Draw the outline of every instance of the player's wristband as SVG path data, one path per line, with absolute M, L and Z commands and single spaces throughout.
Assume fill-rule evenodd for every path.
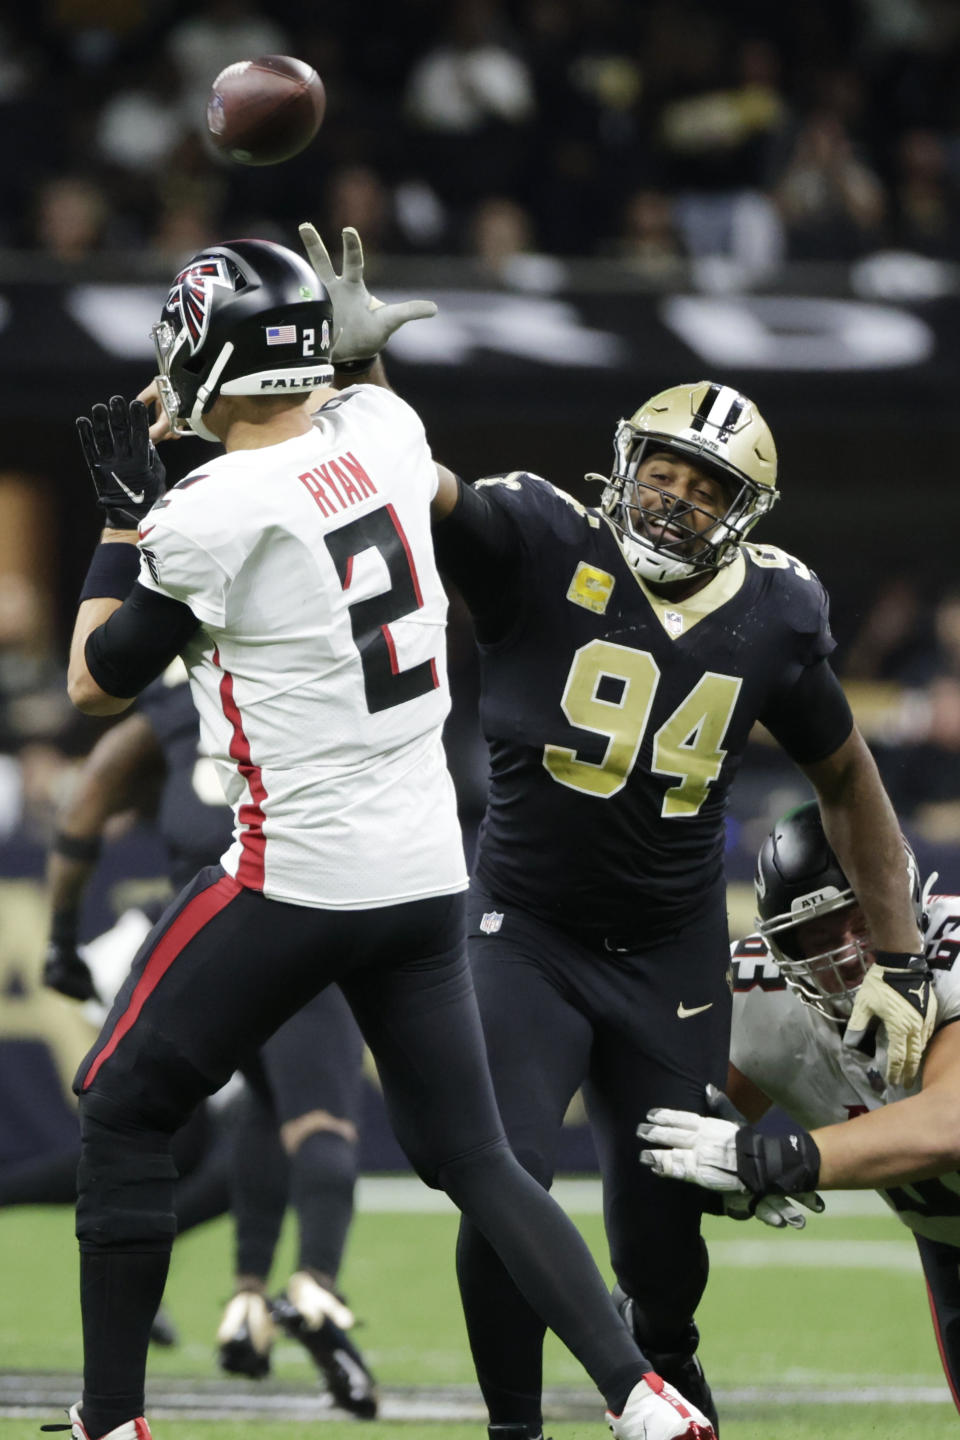
M 56 830 L 50 849 L 52 852 L 68 859 L 82 862 L 95 863 L 99 857 L 103 844 L 101 835 L 87 836 L 76 836 L 70 835 L 61 830 Z
M 806 1130 L 796 1127 L 786 1134 L 769 1136 L 748 1125 L 741 1128 L 736 1134 L 737 1176 L 755 1196 L 800 1194 L 815 1190 L 819 1182 L 820 1154 L 816 1143 Z
M 359 375 L 367 373 L 375 364 L 379 357 L 378 353 L 368 358 L 353 359 L 341 362 L 333 361 L 333 367 L 335 372 L 342 375 Z
M 906 952 L 892 952 L 881 950 L 874 951 L 875 963 L 886 969 L 912 970 L 918 971 L 927 969 L 925 957 L 916 953 Z
M 79 597 L 80 602 L 96 598 L 112 598 L 122 601 L 128 596 L 138 578 L 140 566 L 140 555 L 136 544 L 123 542 L 99 543 L 95 550 Z

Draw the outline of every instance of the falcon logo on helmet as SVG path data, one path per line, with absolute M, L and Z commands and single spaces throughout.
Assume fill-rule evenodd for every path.
M 715 382 L 703 381 L 671 387 L 648 400 L 629 418 L 619 422 L 614 439 L 615 463 L 609 479 L 592 473 L 586 477 L 605 483 L 600 507 L 617 533 L 626 559 L 643 578 L 655 582 L 671 582 L 710 572 L 734 560 L 739 545 L 759 518 L 776 503 L 777 456 L 771 432 L 752 401 L 732 388 Z M 725 511 L 719 516 L 693 503 L 681 501 L 648 479 L 637 479 L 642 463 L 658 452 L 667 452 L 706 471 L 721 483 L 726 499 Z M 685 520 L 694 510 L 708 516 L 708 523 L 699 529 Z M 669 510 L 664 520 L 663 501 L 668 502 Z
M 187 333 L 191 354 L 195 354 L 204 341 L 211 309 L 210 297 L 213 285 L 219 284 L 232 291 L 233 284 L 225 262 L 220 256 L 192 263 L 177 276 L 168 295 L 165 308 L 179 317 Z
M 331 362 L 332 306 L 326 290 L 304 259 L 286 248 L 268 241 L 240 240 L 209 248 L 192 258 L 176 278 L 166 300 L 161 319 L 152 329 L 158 362 L 157 389 L 173 430 L 178 434 L 194 433 L 215 443 L 218 439 L 203 420 L 220 395 L 302 394 L 329 381 L 333 373 Z

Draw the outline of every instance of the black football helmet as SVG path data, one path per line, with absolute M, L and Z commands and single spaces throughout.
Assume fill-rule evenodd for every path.
M 786 983 L 810 1006 L 837 1025 L 847 1024 L 854 998 L 871 959 L 869 938 L 855 939 L 846 945 L 804 957 L 796 940 L 804 924 L 855 903 L 856 898 L 824 833 L 818 804 L 813 800 L 797 807 L 778 820 L 760 848 L 754 887 L 758 910 L 757 931 L 767 942 Z M 918 925 L 922 918 L 921 882 L 916 858 L 907 840 L 903 838 L 906 866 Z
M 193 257 L 173 281 L 161 318 L 152 330 L 158 361 L 157 387 L 165 411 L 176 434 L 194 433 L 212 442 L 218 439 L 202 422 L 218 395 L 280 395 L 308 391 L 331 379 L 332 305 L 326 290 L 311 267 L 295 252 L 273 242 L 244 239 L 207 248 Z

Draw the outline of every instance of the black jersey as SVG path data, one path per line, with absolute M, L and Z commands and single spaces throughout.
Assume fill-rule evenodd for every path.
M 178 886 L 192 878 L 198 869 L 216 862 L 232 842 L 233 814 L 225 799 L 213 764 L 199 753 L 199 723 L 182 662 L 176 660 L 165 672 L 142 691 L 137 706 L 150 724 L 163 753 L 166 769 L 157 816 L 157 829 L 170 854 L 174 881 Z
M 490 788 L 475 870 L 485 889 L 559 925 L 588 935 L 654 938 L 670 928 L 721 882 L 726 795 L 755 721 L 765 721 L 798 761 L 815 761 L 833 752 L 850 734 L 851 714 L 824 659 L 833 649 L 826 595 L 819 581 L 802 563 L 773 547 L 748 545 L 697 594 L 678 604 L 655 596 L 629 567 L 608 521 L 538 477 L 519 473 L 480 482 L 436 532 L 438 560 L 478 616 L 482 674 L 481 719 L 492 757 Z M 818 669 L 829 674 L 831 703 L 811 705 L 804 677 Z M 509 593 L 511 618 L 491 639 L 491 591 Z

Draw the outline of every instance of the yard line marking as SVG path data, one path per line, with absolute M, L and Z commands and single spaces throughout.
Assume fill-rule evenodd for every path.
M 816 1239 L 784 1236 L 779 1240 L 711 1240 L 709 1247 L 711 1266 L 731 1268 L 777 1268 L 870 1269 L 885 1271 L 920 1273 L 919 1257 L 911 1239 L 870 1241 Z
M 432 1190 L 414 1176 L 366 1175 L 359 1178 L 357 1190 L 357 1209 L 363 1213 L 454 1213 L 455 1207 L 442 1191 Z M 555 1182 L 552 1193 L 565 1210 L 573 1214 L 602 1214 L 600 1180 L 594 1177 L 561 1178 Z M 827 1192 L 827 1217 L 848 1218 L 863 1218 L 891 1214 L 890 1209 L 874 1191 Z
M 344 1413 L 331 1405 L 328 1396 L 314 1391 L 284 1389 L 282 1393 L 240 1390 L 230 1381 L 188 1382 L 159 1376 L 148 1384 L 147 1407 L 152 1418 L 190 1420 L 274 1418 L 288 1420 L 345 1422 Z M 752 1407 L 777 1408 L 812 1405 L 952 1405 L 945 1385 L 829 1384 L 794 1389 L 783 1384 L 715 1390 L 720 1408 L 738 1407 L 748 1412 Z M 434 1387 L 399 1387 L 382 1391 L 381 1419 L 401 1421 L 486 1421 L 486 1411 L 474 1386 L 463 1385 Z M 0 1377 L 0 1418 L 46 1418 L 56 1406 L 74 1402 L 76 1391 L 76 1376 L 8 1373 Z M 553 1420 L 595 1420 L 598 1412 L 597 1396 L 589 1392 L 552 1387 L 544 1391 L 544 1408 Z

